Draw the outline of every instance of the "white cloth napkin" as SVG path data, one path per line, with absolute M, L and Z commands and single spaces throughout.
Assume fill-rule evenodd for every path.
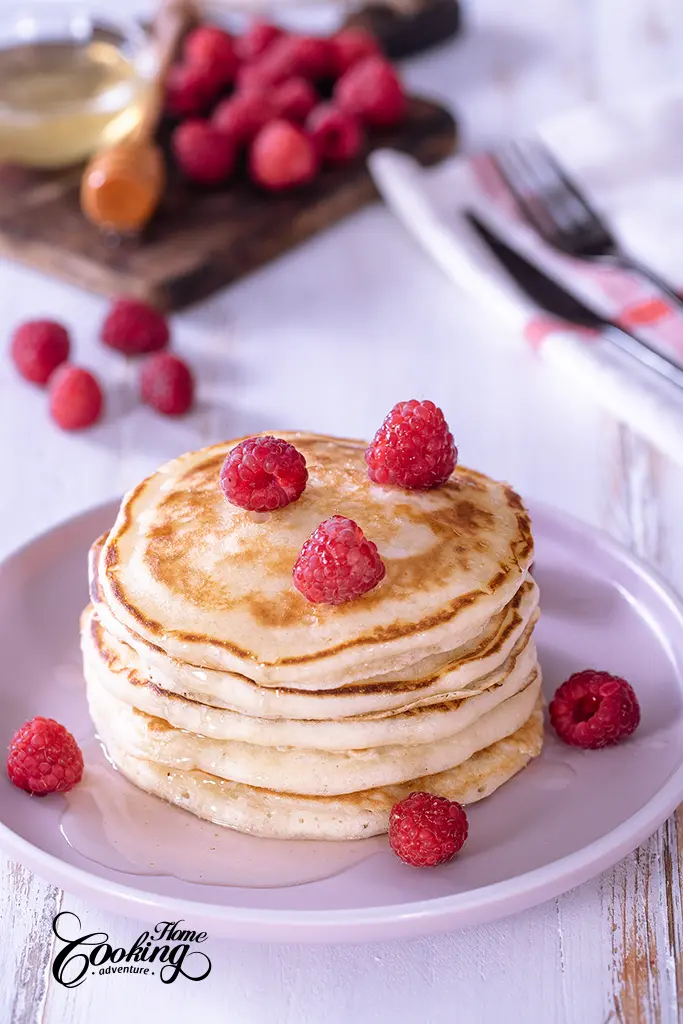
M 683 464 L 683 390 L 638 363 L 597 334 L 576 329 L 543 315 L 516 286 L 463 218 L 465 208 L 474 209 L 499 236 L 605 316 L 635 328 L 652 344 L 673 353 L 683 366 L 683 314 L 668 307 L 652 286 L 635 275 L 609 269 L 596 270 L 550 250 L 521 219 L 486 156 L 455 158 L 427 172 L 406 155 L 381 149 L 370 156 L 370 168 L 379 191 L 392 210 L 459 288 L 481 303 L 487 315 L 498 315 L 535 347 L 542 358 L 571 385 L 585 389 L 616 418 L 623 421 L 678 463 Z M 542 125 L 539 133 L 612 226 L 627 249 L 648 263 L 675 286 L 683 284 L 683 86 L 678 90 L 630 100 L 621 107 L 590 106 L 571 112 Z

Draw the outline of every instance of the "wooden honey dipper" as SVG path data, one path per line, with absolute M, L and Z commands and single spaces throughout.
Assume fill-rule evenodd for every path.
M 82 211 L 89 220 L 98 227 L 121 233 L 138 231 L 149 220 L 157 206 L 165 187 L 166 172 L 163 154 L 153 140 L 164 105 L 166 78 L 186 29 L 197 19 L 197 11 L 192 0 L 164 0 L 155 20 L 154 29 L 158 64 L 139 124 L 125 140 L 95 155 L 88 164 L 82 176 L 80 198 Z

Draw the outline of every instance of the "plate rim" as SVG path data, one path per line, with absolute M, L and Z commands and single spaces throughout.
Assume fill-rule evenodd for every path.
M 390 929 L 406 938 L 493 921 L 527 909 L 583 883 L 634 850 L 663 823 L 683 799 L 683 752 L 679 763 L 660 790 L 626 820 L 586 846 L 526 872 L 470 890 L 424 900 L 363 908 L 318 911 L 245 908 L 168 896 L 116 882 L 43 851 L 0 821 L 0 846 L 41 877 L 71 892 L 89 895 L 95 904 L 132 917 L 170 910 L 182 920 L 198 919 L 211 923 L 215 935 L 252 941 L 360 942 L 387 937 Z M 562 529 L 597 543 L 650 584 L 677 618 L 683 638 L 683 599 L 659 571 L 603 529 L 542 501 L 526 500 L 533 521 L 536 516 L 552 520 Z M 0 562 L 0 573 L 35 545 L 67 527 L 77 529 L 82 522 L 119 507 L 113 499 L 56 522 L 6 555 Z M 683 695 L 683 659 L 670 649 L 680 681 Z

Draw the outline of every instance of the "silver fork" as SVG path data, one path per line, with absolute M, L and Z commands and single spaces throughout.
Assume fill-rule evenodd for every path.
M 646 265 L 624 251 L 614 234 L 562 168 L 546 146 L 537 139 L 507 143 L 493 154 L 494 162 L 516 201 L 520 211 L 541 237 L 552 247 L 568 255 L 593 262 L 634 271 L 649 280 L 679 308 L 683 307 L 683 301 L 673 288 Z

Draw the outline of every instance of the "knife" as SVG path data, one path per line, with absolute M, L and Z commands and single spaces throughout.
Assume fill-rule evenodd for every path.
M 683 368 L 675 364 L 640 337 L 623 329 L 615 322 L 597 313 L 520 253 L 509 246 L 504 240 L 488 227 L 474 211 L 466 210 L 465 216 L 470 225 L 520 289 L 542 310 L 573 325 L 585 327 L 600 331 L 603 338 L 647 368 L 658 373 L 677 386 L 683 389 Z

